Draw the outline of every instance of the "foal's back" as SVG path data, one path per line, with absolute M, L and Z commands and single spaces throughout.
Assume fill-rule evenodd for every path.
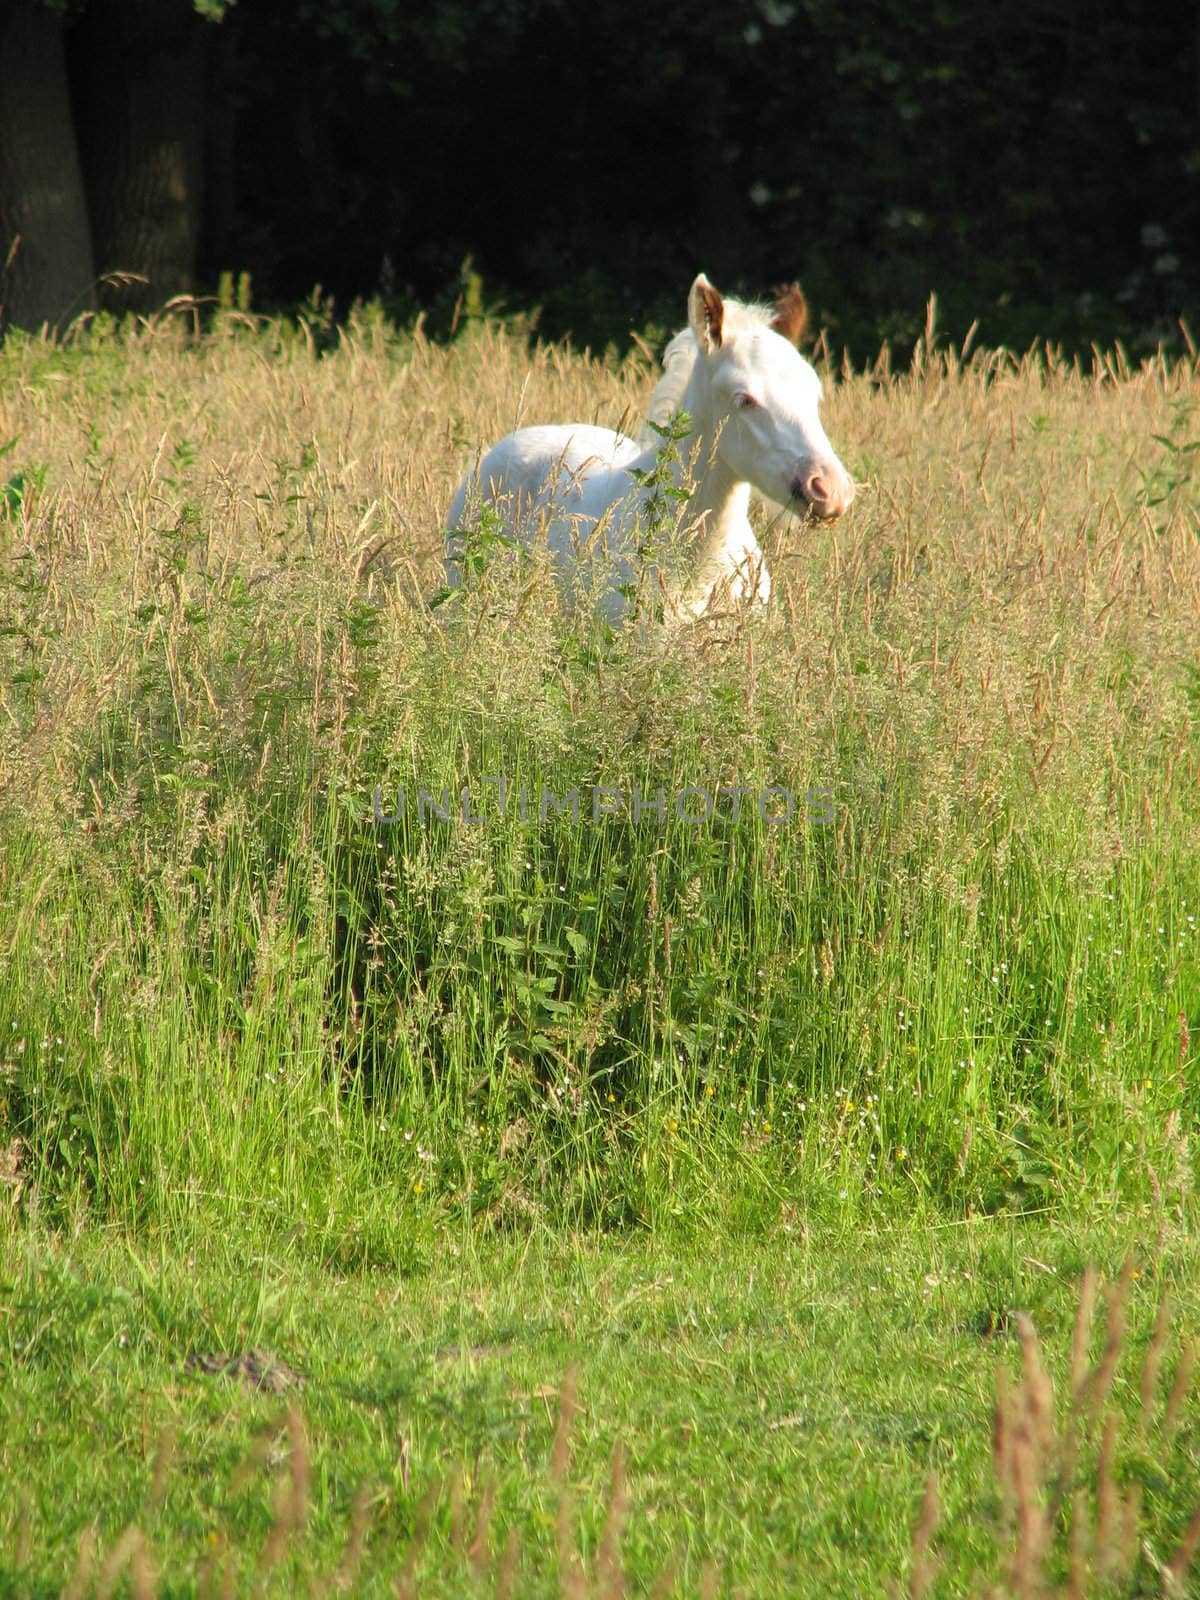
M 467 477 L 457 490 L 446 520 L 451 533 L 459 529 L 471 497 L 476 493 L 482 502 L 507 503 L 514 519 L 522 519 L 552 499 L 566 507 L 580 505 L 588 480 L 608 479 L 614 470 L 627 468 L 642 453 L 636 441 L 599 425 L 581 424 L 531 426 L 508 435 L 483 456 L 477 473 Z

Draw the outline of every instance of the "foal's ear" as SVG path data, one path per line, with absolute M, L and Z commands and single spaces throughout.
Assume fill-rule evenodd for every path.
M 721 296 L 704 274 L 699 273 L 689 292 L 688 310 L 689 324 L 702 351 L 709 352 L 721 346 L 724 311 L 724 303 Z
M 806 328 L 808 320 L 808 305 L 797 282 L 787 285 L 781 285 L 772 291 L 775 305 L 775 313 L 770 326 L 794 345 L 798 344 Z

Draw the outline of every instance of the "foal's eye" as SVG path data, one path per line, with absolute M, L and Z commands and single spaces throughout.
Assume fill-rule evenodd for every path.
M 744 392 L 740 392 L 735 395 L 735 404 L 738 409 L 747 410 L 755 408 L 758 404 L 752 395 Z

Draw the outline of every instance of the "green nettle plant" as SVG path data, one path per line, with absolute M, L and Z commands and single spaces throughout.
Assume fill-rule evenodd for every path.
M 692 417 L 681 408 L 662 424 L 647 419 L 647 425 L 661 441 L 651 468 L 630 468 L 633 481 L 647 493 L 640 516 L 635 544 L 639 566 L 636 576 L 617 588 L 630 604 L 633 616 L 637 616 L 644 601 L 647 575 L 660 562 L 677 558 L 676 542 L 686 521 L 685 508 L 692 493 L 679 447 L 692 433 Z M 661 598 L 656 598 L 650 610 L 654 620 L 661 622 L 663 609 Z
M 476 509 L 477 515 L 467 525 L 448 531 L 447 537 L 454 540 L 461 584 L 469 591 L 478 590 L 499 557 L 520 553 L 521 541 L 509 531 L 500 510 L 486 501 L 480 501 Z M 442 585 L 431 597 L 429 603 L 432 609 L 443 605 L 453 596 L 453 589 Z

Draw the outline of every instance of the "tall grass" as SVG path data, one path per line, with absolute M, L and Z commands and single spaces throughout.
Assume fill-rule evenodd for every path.
M 434 611 L 444 508 L 474 449 L 521 422 L 575 418 L 632 426 L 653 381 L 640 357 L 615 365 L 482 324 L 440 347 L 362 312 L 323 354 L 303 325 L 226 315 L 203 337 L 178 321 L 85 327 L 59 347 L 13 335 L 0 353 L 0 718 L 1 1142 L 9 1184 L 45 1213 L 161 1229 L 237 1218 L 295 1231 L 325 1257 L 394 1260 L 446 1210 L 508 1226 L 537 1213 L 603 1225 L 808 1208 L 1032 1209 L 1161 1193 L 1187 1200 L 1200 1016 L 1200 674 L 1200 425 L 1194 368 L 1101 353 L 1087 371 L 1044 351 L 959 355 L 927 336 L 907 373 L 842 371 L 827 400 L 829 435 L 868 489 L 834 531 L 774 522 L 766 539 L 778 590 L 773 609 L 660 638 L 605 636 L 560 612 L 542 576 L 494 565 L 462 599 Z M 690 788 L 718 797 L 702 824 L 676 815 L 673 796 Z M 757 803 L 766 789 L 810 797 L 782 824 Z M 538 802 L 579 790 L 581 817 Z

